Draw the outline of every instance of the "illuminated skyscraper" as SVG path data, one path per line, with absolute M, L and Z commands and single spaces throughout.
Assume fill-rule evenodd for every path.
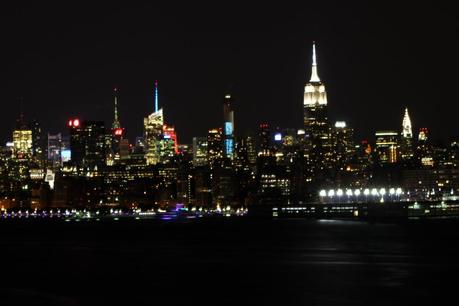
M 411 159 L 414 155 L 412 137 L 413 139 L 411 121 L 408 112 L 408 108 L 405 108 L 405 111 L 402 123 L 402 128 L 400 148 L 401 157 L 403 160 L 407 160 Z
M 19 201 L 20 207 L 28 202 L 30 189 L 28 188 L 31 176 L 31 163 L 33 156 L 33 132 L 29 124 L 27 124 L 24 120 L 23 114 L 22 113 L 17 121 L 15 130 L 13 132 L 12 162 L 9 168 L 10 190 L 19 195 L 21 199 Z
M 164 125 L 163 127 L 164 139 L 169 140 L 167 141 L 171 142 L 171 150 L 173 154 L 177 154 L 179 153 L 179 149 L 177 137 L 177 134 L 175 130 L 175 127 L 173 126 Z
M 163 130 L 162 139 L 160 142 L 160 160 L 162 163 L 170 161 L 170 160 L 174 155 L 178 154 L 178 147 L 177 138 L 175 130 L 176 129 L 172 126 L 163 125 Z
M 194 137 L 193 140 L 193 146 L 192 144 L 193 152 L 193 166 L 197 167 L 200 166 L 204 166 L 208 164 L 207 153 L 208 149 L 207 148 L 208 144 L 207 141 L 207 137 Z
M 164 120 L 163 115 L 163 109 L 159 109 L 159 110 L 149 115 L 148 117 L 144 118 L 144 136 L 146 155 L 145 154 L 147 164 L 152 165 L 156 164 L 160 162 L 160 141 L 162 140 Z
M 313 42 L 312 66 L 310 82 L 305 85 L 304 97 L 304 101 L 305 111 L 307 110 L 306 107 L 311 107 L 317 105 L 327 105 L 327 98 L 325 88 L 325 86 L 318 76 L 318 69 L 316 53 L 315 44 Z M 308 112 L 314 114 L 314 110 Z
M 222 134 L 222 129 L 220 128 L 216 128 L 212 129 L 209 129 L 208 133 L 207 142 L 207 159 L 209 163 L 212 167 L 215 162 L 223 157 L 224 151 L 223 153 L 222 143 L 223 145 L 222 139 L 223 135 Z
M 313 44 L 312 63 L 312 68 L 310 81 L 305 85 L 304 92 L 304 119 L 305 135 L 307 142 L 306 148 L 309 152 L 310 159 L 313 170 L 321 171 L 330 166 L 331 152 L 331 132 L 328 120 L 328 114 L 327 97 L 324 83 L 320 79 L 318 75 L 318 68 L 316 54 L 315 43 Z
M 345 167 L 349 162 L 353 155 L 355 150 L 355 146 L 353 140 L 353 129 L 347 126 L 346 121 L 336 121 L 332 134 L 333 160 L 335 166 L 335 170 L 345 170 Z
M 429 137 L 429 133 L 427 128 L 420 128 L 419 131 L 416 152 L 418 163 L 425 167 L 432 167 L 434 166 L 433 151 L 430 141 Z
M 402 123 L 402 134 L 403 138 L 412 138 L 412 127 L 411 122 L 408 111 L 408 108 L 405 108 L 405 111 Z
M 112 165 L 114 161 L 120 159 L 120 145 L 124 137 L 125 131 L 122 127 L 119 119 L 118 104 L 118 89 L 114 87 L 114 113 L 111 132 L 111 135 L 107 135 L 108 139 L 109 145 L 111 149 L 107 157 L 107 164 Z
M 421 142 L 426 142 L 428 139 L 428 129 L 426 128 L 420 128 L 419 130 L 418 137 L 418 141 Z
M 23 160 L 30 159 L 33 154 L 33 135 L 32 130 L 29 125 L 25 123 L 22 113 L 17 121 L 16 127 L 13 133 L 13 157 L 18 160 Z
M 224 132 L 224 153 L 225 157 L 232 159 L 234 158 L 234 112 L 232 107 L 233 100 L 231 94 L 226 94 L 224 100 L 223 108 L 224 128 L 223 126 Z
M 397 150 L 398 145 L 397 141 L 398 137 L 398 133 L 394 131 L 378 131 L 375 133 L 376 139 L 376 152 L 378 156 L 378 160 L 380 164 L 395 163 L 398 161 L 398 148 Z
M 154 95 L 155 105 L 155 112 L 144 118 L 144 132 L 145 156 L 147 165 L 154 165 L 160 162 L 161 140 L 163 140 L 163 128 L 164 122 L 163 109 L 158 109 L 158 83 L 159 82 L 155 81 L 155 91 Z

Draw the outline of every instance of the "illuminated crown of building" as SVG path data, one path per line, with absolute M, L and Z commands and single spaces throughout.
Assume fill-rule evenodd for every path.
M 404 119 L 403 117 L 402 128 L 402 134 L 404 138 L 412 138 L 412 127 L 411 122 L 408 111 L 408 108 L 405 108 Z
M 152 125 L 157 126 L 161 126 L 161 129 L 164 123 L 163 110 L 162 108 L 152 113 L 145 118 L 144 119 L 144 125 L 147 126 L 147 125 L 150 126 Z
M 318 75 L 316 51 L 315 47 L 315 43 L 313 43 L 312 64 L 311 77 L 309 83 L 305 84 L 304 95 L 304 105 L 317 105 L 315 104 L 326 105 L 327 103 L 327 98 L 324 84 L 321 81 Z

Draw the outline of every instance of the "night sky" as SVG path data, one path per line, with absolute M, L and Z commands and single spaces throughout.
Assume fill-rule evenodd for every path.
M 3 7 L 0 11 L 1 66 L 0 71 L 0 99 L 2 107 L 0 114 L 0 142 L 9 140 L 20 110 L 19 97 L 23 97 L 26 119 L 36 118 L 50 132 L 66 132 L 66 122 L 69 117 L 106 120 L 108 127 L 112 119 L 113 87 L 118 86 L 121 122 L 131 140 L 142 133 L 143 117 L 154 110 L 153 83 L 158 78 L 160 106 L 164 107 L 166 122 L 177 127 L 179 142 L 190 143 L 193 136 L 205 136 L 207 129 L 221 125 L 223 96 L 230 88 L 234 96 L 236 134 L 240 135 L 264 122 L 283 127 L 301 127 L 303 112 L 303 87 L 310 75 L 312 40 L 317 42 L 319 73 L 327 88 L 331 120 L 345 120 L 355 129 L 356 139 L 371 137 L 376 129 L 400 129 L 404 108 L 408 105 L 415 130 L 427 126 L 435 138 L 458 136 L 458 87 L 459 23 L 456 10 L 437 2 L 430 6 L 418 4 L 412 7 L 386 2 L 379 7 L 362 4 L 349 6 L 349 1 L 313 5 L 303 1 L 301 7 L 268 4 L 250 7 L 227 3 L 211 6 L 197 3 L 165 7 L 149 4 L 79 6 L 77 2 L 54 5 L 41 3 L 30 6 Z

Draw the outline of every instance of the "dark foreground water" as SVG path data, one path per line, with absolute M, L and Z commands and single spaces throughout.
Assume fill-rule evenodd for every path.
M 414 221 L 392 224 L 338 221 L 302 220 L 266 220 L 244 218 L 198 220 L 179 222 L 162 222 L 151 220 L 134 220 L 75 222 L 32 220 L 0 220 L 0 305 L 377 305 L 438 304 L 454 298 L 450 305 L 458 304 L 459 280 L 459 220 Z

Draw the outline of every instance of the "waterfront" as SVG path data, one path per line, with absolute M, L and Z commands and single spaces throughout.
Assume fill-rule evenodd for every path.
M 155 304 L 194 305 L 403 305 L 416 302 L 438 302 L 454 295 L 454 283 L 450 279 L 456 276 L 459 269 L 458 258 L 459 221 L 455 219 L 414 220 L 397 223 L 371 223 L 356 221 L 252 218 L 247 217 L 189 219 L 173 221 L 127 219 L 72 222 L 44 219 L 12 219 L 0 221 L 0 238 L 2 270 L 0 298 L 0 305 L 151 305 Z

